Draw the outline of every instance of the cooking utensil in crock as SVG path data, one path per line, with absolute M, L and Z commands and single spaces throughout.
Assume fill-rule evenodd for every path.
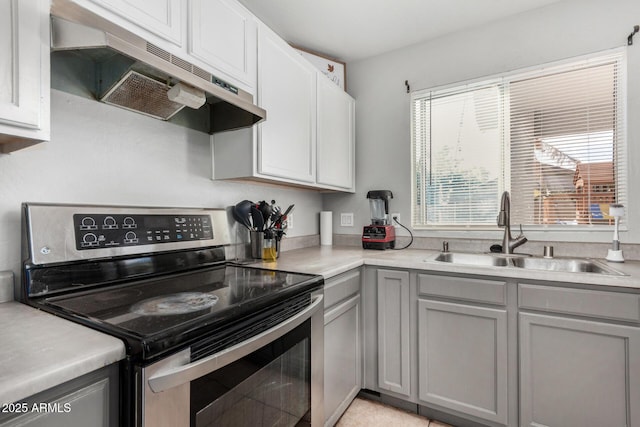
M 294 204 L 291 204 L 284 213 L 280 214 L 273 224 L 272 227 L 276 228 L 280 226 L 285 219 L 286 221 L 286 216 L 291 212 L 294 207 Z
M 257 208 L 255 206 L 251 206 L 251 217 L 254 229 L 258 231 L 263 231 L 265 223 L 262 212 Z
M 235 205 L 235 209 L 239 218 L 241 219 L 241 223 L 251 229 L 251 223 L 249 219 L 251 215 L 251 208 L 254 203 L 248 200 L 244 200 Z
M 272 214 L 273 210 L 271 206 L 265 201 L 261 201 L 259 204 L 258 208 L 262 214 L 263 216 L 265 227 L 266 227 L 268 221 Z
M 251 230 L 251 225 L 248 220 L 248 217 L 246 218 L 240 216 L 235 206 L 231 208 L 232 214 L 232 215 L 235 220 L 249 230 Z

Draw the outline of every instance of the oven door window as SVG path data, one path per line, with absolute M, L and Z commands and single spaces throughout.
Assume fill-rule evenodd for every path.
M 311 322 L 307 321 L 279 339 L 263 347 L 247 356 L 208 375 L 191 382 L 190 398 L 191 402 L 191 427 L 252 426 L 310 426 L 311 402 L 311 367 L 310 340 Z

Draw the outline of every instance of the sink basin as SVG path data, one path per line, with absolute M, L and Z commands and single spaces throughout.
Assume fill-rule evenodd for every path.
M 437 255 L 434 259 L 436 261 L 457 264 L 476 266 L 513 267 L 524 269 L 549 271 L 566 272 L 592 273 L 597 274 L 623 276 L 627 274 L 618 271 L 599 261 L 590 259 L 570 258 L 548 258 L 534 257 L 524 254 L 513 254 L 509 255 L 503 254 L 473 253 L 445 252 Z
M 558 258 L 514 258 L 512 261 L 514 267 L 528 269 L 564 272 L 575 272 L 592 273 L 610 275 L 625 275 L 617 271 L 600 262 L 594 260 L 584 259 Z
M 447 252 L 445 253 L 440 253 L 435 259 L 435 261 L 480 266 L 499 266 L 503 267 L 509 265 L 509 259 L 498 255 L 462 253 Z

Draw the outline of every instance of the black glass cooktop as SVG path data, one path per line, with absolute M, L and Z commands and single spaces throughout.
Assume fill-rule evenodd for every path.
M 309 291 L 322 284 L 322 277 L 318 276 L 229 265 L 222 265 L 173 275 L 127 283 L 123 285 L 68 295 L 45 298 L 38 303 L 52 310 L 126 340 L 132 348 L 130 352 L 143 351 L 153 353 L 187 341 L 193 336 L 206 334 L 253 315 L 283 301 Z

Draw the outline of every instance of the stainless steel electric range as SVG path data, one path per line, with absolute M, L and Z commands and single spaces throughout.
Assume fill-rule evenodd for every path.
M 23 208 L 23 275 L 17 294 L 23 302 L 122 339 L 128 356 L 120 365 L 120 426 L 287 426 L 323 424 L 322 396 L 323 370 L 322 276 L 246 267 L 228 262 L 224 254 L 231 243 L 227 214 L 225 210 L 46 204 L 24 203 Z

